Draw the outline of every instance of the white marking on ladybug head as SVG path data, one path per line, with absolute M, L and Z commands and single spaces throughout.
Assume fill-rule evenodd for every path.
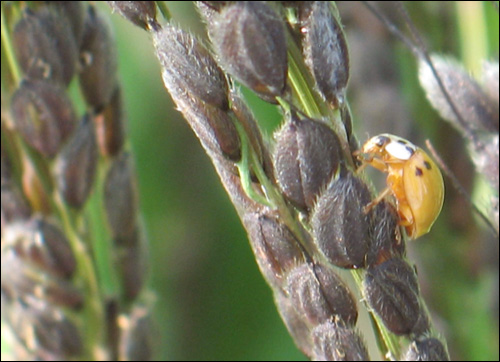
M 375 136 L 370 139 L 364 144 L 363 148 L 363 152 L 365 153 L 378 152 L 383 150 L 386 144 L 390 142 L 390 138 L 389 138 L 385 136 L 387 135 L 383 134 L 381 135 Z

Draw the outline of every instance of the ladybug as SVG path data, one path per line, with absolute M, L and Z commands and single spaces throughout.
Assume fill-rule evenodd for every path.
M 365 154 L 361 159 L 364 164 L 368 164 L 381 171 L 387 173 L 387 187 L 379 196 L 366 206 L 365 210 L 368 211 L 386 196 L 392 193 L 396 201 L 397 211 L 400 219 L 399 224 L 404 227 L 409 238 L 415 239 L 429 232 L 431 227 L 441 211 L 444 198 L 444 184 L 440 170 L 428 155 L 420 148 L 402 138 L 389 134 L 380 134 L 368 140 L 357 154 Z

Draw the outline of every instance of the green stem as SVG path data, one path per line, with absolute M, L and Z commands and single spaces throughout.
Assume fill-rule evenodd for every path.
M 124 295 L 119 289 L 120 283 L 118 282 L 119 278 L 116 270 L 113 266 L 112 258 L 113 246 L 110 242 L 111 238 L 108 225 L 106 223 L 106 216 L 104 212 L 104 188 L 106 175 L 111 165 L 108 159 L 99 161 L 95 183 L 95 190 L 88 202 L 87 214 L 89 219 L 91 230 L 92 249 L 94 253 L 96 273 L 98 275 L 102 295 L 106 297 Z
M 168 8 L 164 1 L 157 1 L 156 3 L 163 17 L 166 21 L 170 21 L 172 17 Z
M 7 23 L 5 18 L 4 5 L 2 0 L 1 13 L 1 34 L 2 44 L 5 50 L 5 55 L 7 59 L 8 65 L 14 81 L 17 83 L 19 83 L 22 77 L 21 75 L 21 71 L 16 59 Z
M 463 2 L 457 1 L 456 7 L 459 31 L 460 35 L 459 39 L 461 44 L 462 58 L 467 69 L 471 70 L 475 76 L 480 76 L 483 60 L 488 58 L 488 53 L 487 28 L 485 20 L 483 4 L 480 2 Z
M 291 87 L 301 107 L 308 116 L 312 118 L 319 118 L 326 110 L 320 106 L 321 103 L 317 100 L 313 92 L 313 87 L 312 80 L 306 78 L 307 72 L 303 67 L 302 54 L 293 40 L 291 36 L 288 36 L 288 52 L 289 70 L 288 74 Z
M 84 293 L 86 300 L 83 313 L 85 317 L 83 325 L 85 326 L 85 346 L 89 349 L 87 352 L 89 358 L 95 358 L 105 350 L 104 344 L 105 340 L 104 336 L 106 320 L 99 285 L 99 281 L 95 272 L 94 264 L 91 255 L 91 251 L 88 244 L 79 235 L 75 227 L 78 224 L 77 217 L 73 217 L 58 192 L 54 192 L 54 200 L 58 207 L 59 214 L 64 230 L 74 252 L 78 267 L 75 280 L 83 282 L 85 291 Z
M 242 187 L 248 197 L 258 203 L 265 205 L 269 207 L 274 208 L 272 201 L 267 198 L 263 196 L 254 189 L 252 184 L 251 175 L 252 166 L 255 166 L 255 163 L 251 155 L 253 150 L 249 147 L 249 143 L 244 129 L 242 125 L 236 121 L 234 123 L 237 129 L 241 142 L 241 152 L 242 156 L 240 162 L 236 163 L 237 169 L 238 167 Z M 254 170 L 258 169 L 260 167 L 253 167 Z

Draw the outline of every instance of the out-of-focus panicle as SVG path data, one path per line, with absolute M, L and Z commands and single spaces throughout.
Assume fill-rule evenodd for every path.
M 115 158 L 107 173 L 104 185 L 104 208 L 114 245 L 115 254 L 114 259 L 123 284 L 122 292 L 125 298 L 132 300 L 138 296 L 142 289 L 147 274 L 146 261 L 146 252 L 144 242 L 144 237 L 137 222 L 138 212 L 138 198 L 136 186 L 133 177 L 133 167 L 130 155 L 124 153 Z
M 500 90 L 499 77 L 499 63 L 491 61 L 486 61 L 483 63 L 482 74 L 482 81 L 483 89 L 496 107 L 498 113 L 499 97 Z
M 103 110 L 94 116 L 95 130 L 100 153 L 105 156 L 115 156 L 122 150 L 124 143 L 126 134 L 124 109 L 122 92 L 118 86 L 109 104 L 105 106 Z
M 145 234 L 139 221 L 138 200 L 131 157 L 125 150 L 125 112 L 118 78 L 115 41 L 107 17 L 93 6 L 83 2 L 2 3 L 2 24 L 6 21 L 6 35 L 2 26 L 2 59 L 4 59 L 4 42 L 11 42 L 20 73 L 11 62 L 4 68 L 10 82 L 2 83 L 2 200 L 1 204 L 2 316 L 14 335 L 14 353 L 19 358 L 38 360 L 110 360 L 129 349 L 128 355 L 152 359 L 152 345 L 142 345 L 152 335 L 134 313 L 147 294 L 143 288 L 147 275 L 147 250 Z M 118 324 L 118 318 L 134 320 L 123 336 L 111 333 Z M 68 85 L 78 79 L 82 95 L 67 90 Z M 115 286 L 104 286 L 105 278 L 117 282 Z M 107 316 L 109 304 L 117 306 L 116 311 Z M 103 219 L 90 217 L 101 208 Z M 101 273 L 107 270 L 115 274 L 106 276 Z M 145 2 L 148 9 L 154 3 Z M 139 328 L 143 332 L 131 333 Z
M 63 19 L 60 21 L 67 21 L 68 24 L 71 30 L 78 49 L 80 48 L 83 36 L 85 26 L 86 10 L 86 6 L 85 2 L 79 1 L 74 2 L 60 1 L 51 1 L 49 5 L 51 10 L 57 14 L 58 19 Z M 38 4 L 39 6 L 43 6 L 45 4 Z M 64 31 L 68 30 L 65 27 Z
M 135 227 L 135 222 L 137 215 L 137 196 L 136 187 L 131 178 L 131 174 L 133 169 L 131 163 L 130 156 L 124 153 L 114 161 L 107 173 L 104 188 L 104 203 L 106 214 L 111 231 L 112 236 L 118 239 L 133 234 Z
M 25 80 L 21 84 L 12 97 L 11 106 L 12 117 L 16 130 L 24 139 L 27 143 L 45 156 L 52 157 L 56 155 L 63 144 L 73 131 L 77 122 L 74 108 L 64 89 L 56 84 L 52 84 L 45 80 L 39 80 L 35 81 Z
M 119 316 L 118 320 L 119 332 L 120 334 L 118 356 L 120 361 L 146 361 L 150 360 L 154 357 L 152 353 L 153 347 L 154 324 L 152 318 L 152 306 L 147 303 L 134 306 L 131 312 L 125 315 Z
M 12 170 L 12 165 L 7 153 L 4 150 L 3 140 L 2 138 L 1 149 L 1 164 L 0 162 L 1 168 L 1 185 L 7 184 L 11 178 Z M 3 128 L 2 131 L 3 133 Z
M 435 76 L 430 67 L 424 60 L 420 61 L 419 79 L 422 86 L 430 103 L 439 113 L 443 119 L 447 121 L 460 132 L 469 145 L 469 155 L 477 170 L 491 186 L 494 190 L 488 210 L 490 223 L 495 227 L 498 235 L 498 208 L 499 174 L 499 62 L 488 62 L 484 64 L 481 82 L 471 77 L 461 64 L 452 59 L 437 55 L 432 55 L 431 60 L 447 94 L 446 96 L 437 81 Z M 450 99 L 455 109 L 450 106 Z
M 109 103 L 118 85 L 116 47 L 111 27 L 107 18 L 94 7 L 88 7 L 80 54 L 82 70 L 79 75 L 79 80 L 81 89 L 87 103 L 99 110 Z
M 67 308 L 78 311 L 82 308 L 84 298 L 82 292 L 70 282 L 76 267 L 76 262 L 69 244 L 61 229 L 42 218 L 36 217 L 29 220 L 10 222 L 2 226 L 1 272 L 2 302 L 2 312 L 5 319 L 26 349 L 24 352 L 19 351 L 20 355 L 25 352 L 38 359 L 73 358 L 81 352 L 81 335 L 75 320 L 66 315 Z
M 495 99 L 490 98 L 487 93 L 480 84 L 467 73 L 460 64 L 452 59 L 434 55 L 431 59 L 436 70 L 440 77 L 443 84 L 460 115 L 456 114 L 449 104 L 428 64 L 423 60 L 420 61 L 420 71 L 419 76 L 421 84 L 426 92 L 427 98 L 444 119 L 452 122 L 455 127 L 464 133 L 471 132 L 499 132 L 499 120 L 498 97 L 495 105 Z M 498 62 L 496 66 L 498 70 Z
M 15 253 L 17 257 L 25 260 L 31 264 L 47 270 L 49 273 L 62 278 L 71 278 L 75 271 L 76 267 L 76 261 L 69 243 L 60 228 L 43 218 L 35 217 L 29 220 L 12 223 L 7 227 L 2 247 L 9 248 Z
M 136 25 L 146 30 L 151 24 L 151 23 L 156 21 L 156 6 L 155 2 L 151 1 L 107 1 L 113 10 L 118 12 L 121 15 Z
M 66 203 L 71 206 L 77 208 L 82 207 L 87 200 L 92 189 L 96 174 L 98 158 L 97 141 L 96 142 L 94 123 L 90 117 L 86 114 L 81 121 L 78 127 L 62 149 L 57 159 L 55 169 L 58 189 Z
M 16 249 L 3 248 L 2 251 L 2 282 L 2 290 L 10 294 L 18 302 L 32 298 L 56 307 L 61 307 L 77 309 L 81 308 L 83 301 L 83 297 L 80 291 L 69 282 L 50 275 L 33 266 L 26 260 L 16 255 Z
M 55 305 L 76 308 L 82 307 L 83 297 L 78 289 L 66 280 L 71 279 L 76 267 L 76 261 L 67 239 L 59 228 L 43 219 L 34 218 L 28 221 L 9 224 L 2 235 L 2 290 L 7 292 L 12 297 L 17 297 L 20 301 L 29 298 L 36 298 Z
M 34 80 L 48 80 L 67 87 L 75 73 L 77 65 L 78 49 L 73 32 L 67 32 L 70 27 L 69 19 L 63 16 L 59 16 L 58 12 L 50 7 L 42 7 L 34 12 L 29 9 L 24 12 L 23 17 L 15 26 L 13 34 L 13 43 L 15 47 L 17 58 L 27 78 Z
M 482 134 L 478 136 L 478 139 L 474 146 L 471 145 L 471 157 L 479 173 L 481 173 L 485 179 L 491 186 L 494 190 L 499 191 L 499 133 L 495 134 Z
M 53 308 L 52 306 L 34 298 L 23 300 L 13 299 L 6 293 L 2 290 L 2 298 L 6 299 L 5 318 L 18 338 L 22 341 L 24 349 L 19 351 L 19 355 L 32 360 L 53 360 L 62 359 L 67 360 L 76 358 L 83 350 L 83 342 L 81 334 L 78 328 L 70 316 L 64 313 L 58 308 Z
M 18 220 L 26 220 L 31 216 L 32 210 L 25 196 L 16 184 L 12 183 L 2 184 L 1 189 L 1 215 L 2 237 L 4 228 L 7 225 Z

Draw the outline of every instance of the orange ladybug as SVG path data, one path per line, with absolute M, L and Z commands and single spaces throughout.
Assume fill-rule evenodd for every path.
M 361 162 L 368 164 L 381 171 L 387 173 L 387 188 L 374 200 L 366 206 L 366 210 L 370 209 L 390 193 L 394 196 L 401 225 L 405 227 L 408 237 L 415 239 L 429 232 L 434 222 L 438 216 L 442 208 L 444 197 L 444 184 L 440 170 L 428 155 L 420 148 L 402 138 L 389 134 L 380 134 L 368 140 L 363 146 L 359 153 L 364 155 Z

